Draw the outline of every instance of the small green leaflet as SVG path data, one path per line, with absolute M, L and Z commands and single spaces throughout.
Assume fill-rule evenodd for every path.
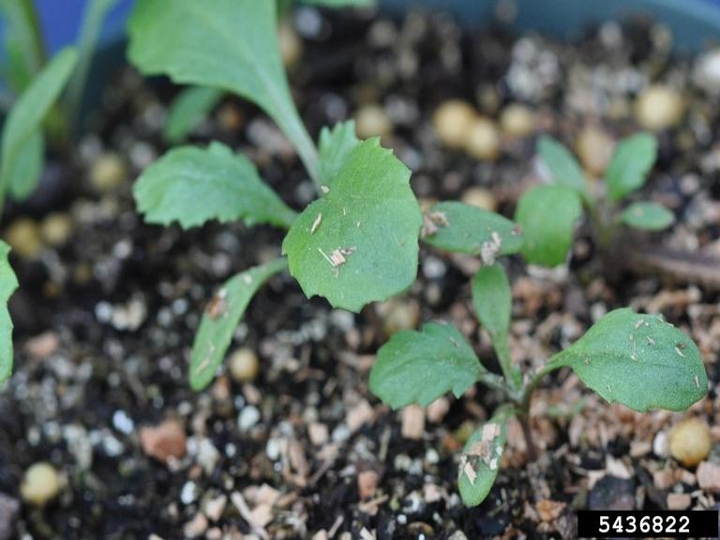
M 203 118 L 207 117 L 212 110 L 219 102 L 223 95 L 223 91 L 216 88 L 197 86 L 192 86 L 185 89 L 175 97 L 169 109 L 163 132 L 163 136 L 168 142 L 176 144 L 185 139 Z
M 504 373 L 509 379 L 510 377 L 518 388 L 521 381 L 516 379 L 512 365 L 508 341 L 508 337 L 511 319 L 512 295 L 510 284 L 503 267 L 496 263 L 491 266 L 483 266 L 475 275 L 472 282 L 472 295 L 474 307 L 481 325 L 490 333 L 493 345 Z
M 675 218 L 673 213 L 664 207 L 658 204 L 650 202 L 638 202 L 632 204 L 623 210 L 620 216 L 622 223 L 634 228 L 643 230 L 656 231 L 662 230 L 668 227 L 674 222 Z
M 420 331 L 401 331 L 393 335 L 388 342 L 379 349 L 376 361 L 370 373 L 370 388 L 373 393 L 394 409 L 415 403 L 426 406 L 447 392 L 452 391 L 455 396 L 459 397 L 480 378 L 485 371 L 470 345 L 454 326 L 435 323 L 426 323 Z
M 565 366 L 572 368 L 584 383 L 609 402 L 618 402 L 640 412 L 658 408 L 676 411 L 684 411 L 707 394 L 708 379 L 699 350 L 692 340 L 683 332 L 663 320 L 662 316 L 638 314 L 627 308 L 611 311 L 601 319 L 570 347 L 551 358 L 546 367 L 553 369 Z
M 13 199 L 21 201 L 27 199 L 35 190 L 41 177 L 45 154 L 45 145 L 43 133 L 39 127 L 26 141 L 18 151 L 17 157 L 14 161 L 14 165 L 9 173 L 9 194 Z
M 317 295 L 325 297 L 333 306 L 357 312 L 368 302 L 384 300 L 407 289 L 415 281 L 418 261 L 418 237 L 422 219 L 421 212 L 409 184 L 410 170 L 389 151 L 380 147 L 379 138 L 374 138 L 357 145 L 348 155 L 340 171 L 322 197 L 310 204 L 294 222 L 283 243 L 282 250 L 288 257 L 290 273 L 297 279 L 308 298 Z
M 254 102 L 273 118 L 293 143 L 311 176 L 317 178 L 317 152 L 296 110 L 285 74 L 278 45 L 275 0 L 213 0 L 211 7 L 196 0 L 136 0 L 129 24 L 129 58 L 145 75 L 167 74 L 174 82 L 219 88 L 239 95 Z
M 320 158 L 319 167 L 319 176 L 321 184 L 330 190 L 333 181 L 341 170 L 346 161 L 349 154 L 360 142 L 355 133 L 355 122 L 351 120 L 346 122 L 338 123 L 331 129 L 324 127 L 321 130 L 319 140 L 319 154 Z
M 8 260 L 10 248 L 5 242 L 0 241 L 0 344 L 0 382 L 7 380 L 11 374 L 13 362 L 13 349 L 12 334 L 13 324 L 7 307 L 9 298 L 19 285 L 15 274 Z
M 582 210 L 580 199 L 576 192 L 565 186 L 555 185 L 551 186 L 541 185 L 533 188 L 523 194 L 518 203 L 515 216 L 515 221 L 520 224 L 524 233 L 525 241 L 522 251 L 523 255 L 529 263 L 552 267 L 556 266 L 564 261 L 572 244 L 575 221 L 580 217 Z
M 521 229 L 517 224 L 495 213 L 470 205 L 459 202 L 447 201 L 433 205 L 423 216 L 424 223 L 422 237 L 425 242 L 442 250 L 482 256 L 490 265 L 496 256 L 517 253 L 521 249 L 524 240 Z
M 640 133 L 624 139 L 620 142 L 615 150 L 605 178 L 608 194 L 611 201 L 616 202 L 644 185 L 647 175 L 652 168 L 657 158 L 657 139 L 649 133 Z
M 41 123 L 61 93 L 74 69 L 77 59 L 77 51 L 72 48 L 67 48 L 59 52 L 47 66 L 41 70 L 30 85 L 13 106 L 8 116 L 3 129 L 0 162 L 0 192 L 4 192 L 11 184 L 18 165 L 16 161 L 20 155 L 27 155 L 28 150 L 26 145 L 35 143 L 31 142 L 41 128 Z M 28 180 L 29 184 L 34 181 Z
M 209 220 L 216 219 L 222 222 L 244 219 L 247 224 L 265 223 L 288 228 L 297 216 L 260 177 L 254 165 L 244 156 L 233 154 L 229 147 L 214 141 L 206 150 L 189 146 L 172 149 L 142 173 L 134 187 L 134 195 L 140 212 L 144 214 L 147 222 L 167 225 L 177 220 L 184 229 L 201 225 Z
M 211 382 L 219 365 L 223 359 L 230 344 L 234 333 L 250 301 L 262 284 L 286 268 L 286 259 L 278 259 L 264 265 L 255 267 L 236 275 L 225 283 L 215 295 L 206 308 L 195 338 L 191 355 L 190 375 L 190 385 L 195 390 L 201 390 Z
M 577 192 L 586 203 L 591 204 L 591 199 L 589 195 L 585 176 L 580 165 L 572 154 L 560 142 L 549 136 L 545 135 L 540 138 L 537 147 L 537 151 L 548 168 L 555 183 L 559 185 L 571 188 Z
M 496 410 L 491 419 L 471 435 L 467 442 L 461 455 L 458 474 L 458 486 L 464 504 L 468 506 L 476 506 L 482 503 L 489 493 L 496 479 L 500 468 L 502 455 L 507 437 L 507 423 L 512 413 L 512 407 L 504 406 Z

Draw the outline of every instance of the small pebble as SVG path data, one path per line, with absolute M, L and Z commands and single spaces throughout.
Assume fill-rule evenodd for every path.
M 238 416 L 238 428 L 242 431 L 246 431 L 252 427 L 257 424 L 261 417 L 260 411 L 255 406 L 249 405 L 243 408 Z
M 689 508 L 691 504 L 691 495 L 686 493 L 668 493 L 666 501 L 667 503 L 667 509 L 671 511 L 680 511 L 685 510 Z
M 425 432 L 425 413 L 424 408 L 419 405 L 410 405 L 402 409 L 401 414 L 401 433 L 404 438 L 414 440 L 420 440 Z
M 488 189 L 477 187 L 471 187 L 464 191 L 461 197 L 461 201 L 466 204 L 474 206 L 491 212 L 495 212 L 497 208 L 497 202 L 493 193 Z
M 181 458 L 186 454 L 187 448 L 187 440 L 184 428 L 178 420 L 169 419 L 157 426 L 141 428 L 139 435 L 141 445 L 145 454 L 162 462 L 166 462 L 171 458 Z
M 576 140 L 575 149 L 582 165 L 585 170 L 595 177 L 599 177 L 603 175 L 609 164 L 612 157 L 615 144 L 614 140 L 606 131 L 599 127 L 591 125 L 587 125 L 578 134 Z
M 412 300 L 398 299 L 393 299 L 376 305 L 377 312 L 381 319 L 383 324 L 383 330 L 388 337 L 401 330 L 410 330 L 415 328 L 419 322 L 420 316 L 420 308 L 418 303 Z
M 694 68 L 693 77 L 697 85 L 699 86 L 709 94 L 714 95 L 720 94 L 720 49 L 716 49 L 706 52 L 697 58 Z
M 376 493 L 379 480 L 379 476 L 377 472 L 373 470 L 367 470 L 359 473 L 357 478 L 358 492 L 360 500 L 372 498 Z
M 67 243 L 73 231 L 73 222 L 68 213 L 55 212 L 50 214 L 44 218 L 40 225 L 40 235 L 43 241 L 48 245 L 52 247 L 60 247 Z
M 328 441 L 329 437 L 329 431 L 327 425 L 321 423 L 315 422 L 308 425 L 308 435 L 313 445 L 320 446 L 324 445 Z
M 712 444 L 711 434 L 707 423 L 698 418 L 691 418 L 682 421 L 674 426 L 670 432 L 669 441 L 670 454 L 674 458 L 687 467 L 693 467 L 697 465 L 709 455 Z
M 466 135 L 465 148 L 469 155 L 481 161 L 493 161 L 498 157 L 500 150 L 500 134 L 497 126 L 495 122 L 485 117 L 477 117 L 470 127 Z
M 706 461 L 702 461 L 699 465 L 696 471 L 696 474 L 699 487 L 704 490 L 713 493 L 720 493 L 720 465 Z
M 0 493 L 0 540 L 9 540 L 15 537 L 16 533 L 15 523 L 20 511 L 20 503 L 18 500 L 3 493 Z
M 113 190 L 122 184 L 125 180 L 128 173 L 126 164 L 122 157 L 115 153 L 105 153 L 97 157 L 90 170 L 90 180 L 91 184 L 98 192 L 103 193 Z
M 3 237 L 12 248 L 12 252 L 23 259 L 33 259 L 37 257 L 43 248 L 39 226 L 35 221 L 29 218 L 19 218 L 8 226 Z
M 533 133 L 536 128 L 536 120 L 534 112 L 528 107 L 521 104 L 514 103 L 505 107 L 500 114 L 499 123 L 502 134 L 510 138 L 523 138 Z
M 44 462 L 40 462 L 34 464 L 26 470 L 20 488 L 20 494 L 23 501 L 36 506 L 43 506 L 56 498 L 60 490 L 60 479 L 56 470 L 50 463 Z
M 278 39 L 281 56 L 283 63 L 289 70 L 297 66 L 303 54 L 303 43 L 294 28 L 289 23 L 285 22 L 279 25 L 278 34 Z
M 234 351 L 231 355 L 228 361 L 228 368 L 231 378 L 238 383 L 243 383 L 250 382 L 255 379 L 259 371 L 259 360 L 256 353 L 251 349 L 247 347 L 243 347 Z
M 384 108 L 377 104 L 367 104 L 360 107 L 356 112 L 354 116 L 357 138 L 364 139 L 377 136 L 386 137 L 393 133 L 393 125 Z
M 215 522 L 219 521 L 223 514 L 227 504 L 228 499 L 226 495 L 222 494 L 217 497 L 211 499 L 206 502 L 204 506 L 203 511 L 207 518 Z
M 198 513 L 192 520 L 185 524 L 183 528 L 183 532 L 186 537 L 194 538 L 204 534 L 207 529 L 209 525 L 208 520 L 202 513 Z
M 469 104 L 461 100 L 450 100 L 445 102 L 436 109 L 433 116 L 433 126 L 441 142 L 449 148 L 458 149 L 464 148 L 468 137 L 468 134 L 477 116 L 475 109 Z
M 683 99 L 679 92 L 669 87 L 660 85 L 654 85 L 646 89 L 640 94 L 635 103 L 635 117 L 639 124 L 646 129 L 654 131 L 660 131 L 678 125 L 684 116 L 685 104 Z

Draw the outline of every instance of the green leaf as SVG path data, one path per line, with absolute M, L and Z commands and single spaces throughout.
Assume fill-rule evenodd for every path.
M 142 173 L 134 187 L 134 195 L 140 212 L 144 214 L 147 222 L 167 225 L 177 220 L 183 228 L 198 226 L 209 220 L 216 219 L 222 222 L 244 219 L 247 224 L 266 223 L 289 228 L 296 215 L 260 177 L 254 165 L 244 156 L 233 154 L 231 150 L 221 143 L 214 142 L 206 149 L 187 146 L 171 150 Z
M 657 408 L 679 411 L 685 410 L 707 394 L 707 376 L 699 350 L 689 337 L 657 315 L 636 314 L 628 308 L 611 311 L 589 329 L 587 333 L 566 350 L 554 356 L 547 364 L 549 369 L 567 366 L 573 369 L 584 383 L 609 402 L 617 401 L 639 412 Z
M 615 150 L 610 164 L 606 173 L 606 180 L 608 195 L 611 201 L 616 202 L 644 185 L 648 173 L 652 168 L 657 158 L 657 139 L 649 133 L 640 133 L 624 139 L 620 142 Z
M 620 216 L 621 222 L 631 227 L 644 230 L 657 231 L 665 229 L 673 223 L 675 219 L 674 214 L 664 207 L 658 204 L 650 202 L 638 202 L 632 204 L 623 210 Z
M 511 254 L 520 251 L 524 241 L 521 229 L 517 224 L 495 213 L 470 205 L 459 202 L 447 201 L 435 204 L 424 214 L 423 240 L 434 247 L 447 251 L 464 253 L 474 255 L 483 255 L 483 259 L 489 261 L 499 255 Z
M 406 330 L 395 333 L 386 344 L 378 350 L 377 357 L 370 374 L 370 389 L 378 397 L 394 409 L 415 403 L 426 406 L 450 390 L 458 398 L 479 379 L 485 371 L 473 350 L 459 331 L 454 326 L 435 323 L 426 323 L 419 332 Z
M 463 501 L 466 506 L 477 506 L 483 502 L 491 490 L 499 471 L 507 434 L 507 423 L 512 413 L 512 408 L 507 405 L 496 410 L 492 418 L 470 436 L 465 446 L 461 457 L 458 474 L 458 486 Z
M 475 275 L 472 282 L 472 295 L 474 307 L 481 325 L 490 333 L 491 339 L 506 379 L 512 380 L 518 388 L 521 381 L 516 379 L 516 375 L 512 368 L 512 364 L 508 342 L 508 335 L 510 326 L 512 303 L 512 295 L 509 280 L 503 268 L 498 264 L 482 267 Z
M 537 149 L 542 159 L 547 166 L 554 180 L 557 184 L 571 188 L 577 192 L 588 205 L 592 203 L 588 193 L 586 178 L 579 163 L 566 147 L 550 136 L 545 135 L 540 138 Z
M 523 194 L 518 203 L 514 220 L 519 223 L 524 233 L 525 241 L 522 252 L 527 261 L 531 263 L 552 267 L 561 263 L 565 260 L 572 243 L 574 230 L 574 224 L 582 212 L 581 202 L 576 192 L 571 190 L 564 186 L 547 186 L 543 185 L 535 187 Z
M 11 82 L 15 91 L 23 91 L 34 75 L 38 73 L 45 62 L 45 50 L 37 12 L 32 0 L 0 0 L 0 9 L 6 22 L 5 29 L 5 49 L 11 59 L 13 77 Z
M 254 102 L 275 120 L 295 146 L 311 176 L 317 179 L 317 153 L 294 105 L 285 74 L 278 45 L 276 23 L 276 2 L 272 0 L 213 0 L 212 7 L 196 0 L 137 0 L 129 22 L 129 58 L 145 75 L 166 74 L 178 83 L 215 87 L 237 94 Z
M 324 6 L 332 8 L 351 7 L 369 7 L 377 5 L 377 0 L 301 0 L 302 3 L 311 5 Z
M 41 176 L 45 153 L 45 145 L 42 131 L 37 129 L 19 150 L 12 169 L 9 173 L 9 193 L 13 199 L 22 201 L 28 198 L 35 190 Z
M 318 200 L 309 205 L 293 224 L 283 243 L 283 253 L 288 255 L 290 272 L 298 281 L 307 297 L 318 295 L 325 297 L 333 306 L 357 312 L 368 302 L 384 300 L 407 289 L 415 281 L 418 259 L 418 237 L 422 219 L 417 202 L 409 186 L 410 170 L 389 151 L 379 146 L 379 138 L 374 138 L 363 142 L 351 151 L 328 191 Z
M 197 86 L 192 86 L 183 90 L 173 101 L 169 109 L 163 133 L 164 137 L 168 142 L 176 144 L 187 138 L 201 120 L 206 117 L 219 102 L 223 96 L 223 92 L 216 88 Z
M 13 351 L 12 334 L 13 324 L 7 307 L 9 299 L 12 294 L 18 287 L 18 281 L 8 259 L 10 248 L 5 242 L 0 241 L 0 344 L 0 382 L 7 380 L 11 374 L 13 362 Z
M 11 180 L 11 176 L 17 165 L 16 161 L 29 139 L 33 138 L 40 128 L 41 123 L 53 104 L 57 100 L 73 70 L 77 60 L 77 52 L 71 48 L 66 48 L 57 54 L 54 58 L 37 76 L 11 109 L 3 129 L 0 163 L 0 193 L 9 187 Z
M 355 135 L 355 122 L 351 120 L 346 122 L 338 123 L 331 129 L 323 127 L 320 133 L 319 142 L 319 174 L 320 182 L 328 188 L 332 188 L 332 183 L 342 169 L 351 151 L 361 142 Z
M 205 310 L 193 344 L 189 374 L 191 387 L 195 390 L 201 390 L 211 382 L 219 365 L 223 359 L 232 340 L 235 331 L 250 301 L 261 285 L 272 277 L 285 269 L 287 265 L 285 259 L 278 259 L 267 264 L 249 269 L 236 275 L 226 282 L 214 296 Z

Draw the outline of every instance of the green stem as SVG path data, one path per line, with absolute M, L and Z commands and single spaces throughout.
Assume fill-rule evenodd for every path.
M 516 375 L 515 369 L 513 371 L 510 349 L 509 345 L 507 341 L 507 336 L 501 336 L 497 339 L 493 338 L 492 340 L 494 349 L 495 349 L 502 372 L 504 377 L 516 391 L 520 389 L 522 385 L 522 381 Z
M 28 76 L 32 78 L 45 64 L 46 54 L 37 14 L 32 0 L 0 0 L 0 6 L 9 24 L 9 28 L 14 39 L 18 40 L 19 48 L 22 55 L 24 67 Z M 19 92 L 23 91 L 25 87 L 15 88 Z
M 291 141 L 296 149 L 300 158 L 313 181 L 319 188 L 320 182 L 318 174 L 318 165 L 319 159 L 318 152 L 312 139 L 306 129 L 299 116 L 297 109 L 288 105 L 288 107 L 281 107 L 280 114 L 274 116 L 276 121 Z M 288 102 L 292 105 L 292 99 Z

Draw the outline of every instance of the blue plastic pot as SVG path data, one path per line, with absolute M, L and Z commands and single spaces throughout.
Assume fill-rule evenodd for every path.
M 512 0 L 517 7 L 516 27 L 523 30 L 531 29 L 563 38 L 572 38 L 589 23 L 612 19 L 620 19 L 630 13 L 646 12 L 666 24 L 673 31 L 676 46 L 682 49 L 697 50 L 711 42 L 720 42 L 720 0 Z M 75 41 L 79 23 L 86 0 L 36 0 L 48 45 L 52 51 Z M 399 13 L 413 6 L 422 6 L 454 12 L 465 25 L 476 25 L 492 20 L 494 11 L 500 0 L 380 0 L 381 6 L 391 13 Z M 110 14 L 103 32 L 103 45 L 109 45 L 122 39 L 125 25 L 133 0 L 120 0 L 119 4 Z
M 697 50 L 710 43 L 720 41 L 720 0 L 604 0 L 600 1 L 576 0 L 514 0 L 517 7 L 516 27 L 520 29 L 532 29 L 563 38 L 572 38 L 588 23 L 611 19 L 618 19 L 631 13 L 646 12 L 669 26 L 675 37 L 675 44 L 680 48 Z M 48 45 L 52 51 L 66 44 L 74 42 L 86 0 L 36 0 Z M 392 13 L 398 13 L 412 6 L 423 6 L 455 12 L 466 25 L 480 24 L 491 19 L 499 0 L 380 0 L 381 6 Z M 116 8 L 110 13 L 103 32 L 103 42 L 106 46 L 123 38 L 124 26 L 131 8 L 132 0 L 121 0 Z

